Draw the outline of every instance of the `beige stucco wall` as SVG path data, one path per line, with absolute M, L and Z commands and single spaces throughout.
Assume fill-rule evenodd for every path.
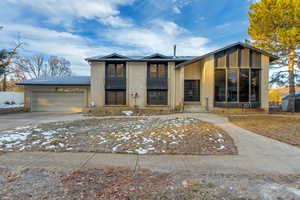
M 201 61 L 202 71 L 201 76 L 202 74 L 201 81 L 201 95 L 200 97 L 201 101 L 201 105 L 207 107 L 208 110 L 212 110 L 214 107 L 214 57 L 212 56 L 210 56 Z
M 97 107 L 103 107 L 105 103 L 105 63 L 103 62 L 95 62 L 91 63 L 91 102 Z
M 143 108 L 146 106 L 147 102 L 147 63 L 145 62 L 127 62 L 127 75 L 126 73 L 127 79 L 127 104 L 131 107 L 138 106 L 138 108 Z M 135 103 L 135 99 L 133 96 L 136 92 L 138 95 Z
M 173 62 L 169 62 L 168 65 L 168 103 L 171 109 L 175 109 L 176 101 L 176 86 L 175 63 Z
M 24 94 L 24 103 L 26 108 L 31 109 L 31 97 L 33 92 L 55 92 L 56 90 L 56 88 L 79 88 L 83 90 L 84 92 L 84 99 L 85 99 L 84 103 L 85 107 L 88 107 L 90 105 L 91 97 L 90 86 L 44 86 L 35 85 L 31 86 L 24 86 L 25 91 Z
M 191 64 L 185 67 L 184 74 L 184 79 L 187 80 L 200 80 L 201 78 L 201 64 L 200 62 L 196 62 L 196 63 Z
M 265 110 L 265 111 L 269 111 L 269 97 L 268 93 L 269 79 L 269 57 L 262 55 L 262 62 L 261 79 L 261 88 L 260 92 L 261 104 L 261 108 Z
M 181 109 L 183 109 L 184 97 L 184 74 L 185 68 L 183 67 L 179 68 L 177 68 L 175 72 L 175 104 L 176 108 Z

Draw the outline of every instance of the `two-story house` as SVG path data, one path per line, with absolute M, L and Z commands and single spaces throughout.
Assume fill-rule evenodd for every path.
M 270 62 L 275 61 L 277 57 L 247 44 L 239 42 L 198 57 L 184 56 L 167 56 L 160 54 L 156 54 L 149 56 L 125 56 L 117 54 L 87 58 L 86 61 L 91 65 L 91 77 L 51 77 L 25 81 L 18 84 L 26 86 L 25 105 L 33 111 L 81 111 L 87 107 L 100 109 L 105 108 L 116 107 L 132 109 L 136 108 L 143 109 L 164 109 L 177 110 L 194 109 L 213 110 L 217 108 L 260 108 L 268 111 L 268 91 L 269 69 Z

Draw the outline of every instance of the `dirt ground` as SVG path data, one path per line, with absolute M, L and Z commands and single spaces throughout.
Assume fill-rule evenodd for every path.
M 276 140 L 290 144 L 295 146 L 300 147 L 300 118 L 292 117 L 286 117 L 267 115 L 269 116 L 229 116 L 229 120 L 236 125 L 253 132 Z
M 37 126 L 20 127 L 0 133 L 0 151 L 6 152 L 13 151 L 38 151 L 99 152 L 127 153 L 142 154 L 192 154 L 196 155 L 237 154 L 237 149 L 231 137 L 224 131 L 220 128 L 210 123 L 204 122 L 194 118 L 174 118 L 170 119 L 150 118 L 134 118 L 100 119 L 93 118 L 84 120 L 68 122 L 59 122 L 44 124 Z
M 0 197 L 5 200 L 33 199 L 99 199 L 108 200 L 112 199 L 123 200 L 135 200 L 139 199 L 148 200 L 234 200 L 257 200 L 261 199 L 272 200 L 296 200 L 300 198 L 300 176 L 258 175 L 245 175 L 201 174 L 193 175 L 188 172 L 180 172 L 175 174 L 155 172 L 143 169 L 135 171 L 131 169 L 123 168 L 104 168 L 100 169 L 83 169 L 67 173 L 49 171 L 42 169 L 27 169 L 14 174 L 8 169 L 0 169 Z

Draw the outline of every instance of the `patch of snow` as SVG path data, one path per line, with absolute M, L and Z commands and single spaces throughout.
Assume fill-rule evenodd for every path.
M 135 152 L 139 154 L 144 154 L 148 153 L 148 150 L 141 147 L 137 148 L 139 149 L 135 149 Z
M 300 190 L 298 189 L 292 188 L 288 188 L 288 191 L 295 194 L 296 195 L 300 197 Z
M 133 113 L 133 111 L 129 111 L 131 110 L 127 111 L 122 111 L 122 113 L 128 116 L 131 116 Z
M 219 138 L 216 140 L 220 143 L 223 143 L 224 141 L 224 139 L 223 138 Z
M 34 128 L 36 129 L 32 129 L 37 132 L 42 132 L 44 130 L 40 128 Z
M 39 140 L 35 140 L 37 141 L 33 141 L 32 144 L 33 145 L 39 144 L 41 141 Z
M 122 144 L 118 144 L 116 145 L 112 148 L 112 152 L 116 152 L 119 146 L 123 145 Z
M 47 147 L 45 148 L 49 150 L 51 149 L 55 149 L 57 147 L 55 145 L 52 145 Z
M 10 134 L 5 134 L 1 136 L 0 137 L 0 142 L 6 143 L 8 142 L 21 141 L 25 141 L 27 138 L 31 133 L 32 132 L 28 132 L 24 133 L 20 133 Z
M 44 132 L 40 133 L 45 136 L 51 136 L 57 133 L 56 131 L 52 130 Z
M 0 107 L 0 109 L 17 108 L 24 107 L 24 104 L 14 104 L 10 105 L 6 104 L 1 104 Z
M 30 126 L 21 126 L 23 127 L 18 127 L 14 129 L 16 130 L 21 130 L 31 128 Z

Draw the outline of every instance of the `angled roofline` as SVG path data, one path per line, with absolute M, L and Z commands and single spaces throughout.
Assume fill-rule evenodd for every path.
M 157 57 L 161 57 L 161 59 L 171 59 L 172 57 L 171 56 L 167 56 L 159 53 L 154 53 L 156 54 L 153 54 L 149 56 L 143 57 L 143 59 L 149 59 Z
M 108 55 L 102 56 L 98 56 L 87 58 L 84 59 L 87 61 L 94 61 L 104 59 L 115 59 L 115 60 L 120 59 L 131 59 L 128 57 L 117 53 L 113 53 Z M 120 57 L 116 59 L 115 58 L 110 58 L 112 57 Z
M 112 54 L 105 56 L 97 56 L 84 59 L 88 62 L 99 62 L 114 61 L 133 62 L 142 62 L 155 61 L 160 62 L 158 61 L 171 62 L 184 62 L 192 59 L 196 57 L 194 56 L 179 56 L 175 57 L 171 56 L 166 56 L 162 54 L 156 53 L 149 56 L 143 57 L 135 57 L 137 56 L 128 57 L 117 54 Z M 118 56 L 121 58 L 110 58 L 114 56 Z M 161 58 L 156 58 L 156 57 L 160 57 Z
M 253 46 L 246 43 L 241 42 L 237 42 L 226 46 L 222 48 L 216 50 L 203 55 L 195 58 L 191 60 L 181 63 L 175 66 L 177 67 L 175 68 L 179 68 L 183 66 L 191 64 L 197 62 L 202 59 L 209 56 L 213 55 L 219 52 L 239 45 L 245 48 L 248 48 L 261 53 L 265 55 L 270 57 L 271 62 L 276 60 L 280 58 L 276 56 L 263 50 L 257 48 Z

